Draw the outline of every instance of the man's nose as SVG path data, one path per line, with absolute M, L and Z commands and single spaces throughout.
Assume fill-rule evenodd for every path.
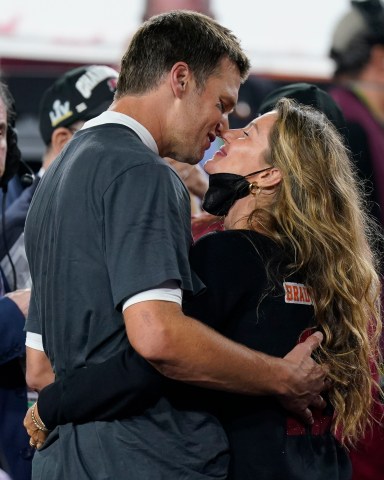
M 223 132 L 227 131 L 229 128 L 229 123 L 228 116 L 223 116 L 223 117 L 220 123 L 217 124 L 215 133 L 217 137 L 218 136 L 221 137 Z

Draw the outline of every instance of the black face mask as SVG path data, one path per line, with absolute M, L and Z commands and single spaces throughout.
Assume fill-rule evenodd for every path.
M 273 168 L 274 167 L 267 167 L 267 168 L 254 172 L 244 176 L 228 173 L 221 173 L 211 174 L 209 177 L 209 187 L 204 197 L 202 208 L 209 213 L 216 216 L 226 216 L 231 208 L 237 200 L 247 196 L 251 191 L 250 189 L 252 184 L 246 180 L 246 178 Z

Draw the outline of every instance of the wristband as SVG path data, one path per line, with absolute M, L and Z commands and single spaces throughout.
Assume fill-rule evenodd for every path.
M 48 432 L 49 431 L 46 427 L 42 420 L 37 420 L 35 414 L 35 408 L 37 404 L 37 402 L 35 402 L 31 408 L 31 417 L 34 424 L 38 429 L 44 432 Z

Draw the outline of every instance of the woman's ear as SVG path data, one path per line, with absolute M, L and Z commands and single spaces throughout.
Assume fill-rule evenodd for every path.
M 191 74 L 190 70 L 188 66 L 185 62 L 178 62 L 172 67 L 170 75 L 171 86 L 175 96 L 179 98 L 185 93 L 187 85 L 189 79 Z
M 278 168 L 274 167 L 273 169 L 267 170 L 259 175 L 259 178 L 257 183 L 260 188 L 265 188 L 277 186 L 282 180 L 282 176 L 281 172 Z

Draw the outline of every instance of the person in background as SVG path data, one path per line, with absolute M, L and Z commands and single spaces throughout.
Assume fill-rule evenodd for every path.
M 360 1 L 352 0 L 350 9 L 336 24 L 331 41 L 330 56 L 335 65 L 333 84 L 329 90 L 330 94 L 339 105 L 346 119 L 349 132 L 350 148 L 354 154 L 360 176 L 367 184 L 366 189 L 370 203 L 371 210 L 383 227 L 384 225 L 384 7 L 381 0 L 366 0 Z
M 203 235 L 211 231 L 215 231 L 222 228 L 221 220 L 204 212 L 202 208 L 202 202 L 205 194 L 208 188 L 208 177 L 200 165 L 190 165 L 181 163 L 170 158 L 164 158 L 169 164 L 178 174 L 185 184 L 189 192 L 191 203 L 191 227 L 193 240 L 195 241 Z
M 3 467 L 11 476 L 13 480 L 29 480 L 31 476 L 31 460 L 34 452 L 29 445 L 28 438 L 22 425 L 23 419 L 27 410 L 27 391 L 25 379 L 25 337 L 24 326 L 29 304 L 30 290 L 26 289 L 9 292 L 9 286 L 1 268 L 0 269 L 0 452 L 3 452 Z M 17 137 L 14 129 L 15 113 L 12 95 L 4 82 L 0 82 L 0 184 L 5 196 L 8 182 L 17 171 L 21 156 L 17 144 Z
M 6 196 L 6 208 L 8 208 L 21 194 L 26 186 L 30 186 L 24 184 L 20 175 L 15 175 L 8 183 L 8 190 Z M 2 204 L 4 194 L 2 190 L 0 190 L 0 201 Z
M 255 398 L 215 391 L 207 398 L 200 392 L 173 386 L 167 393 L 180 405 L 196 403 L 214 413 L 220 420 L 229 438 L 231 459 L 228 478 L 241 480 L 252 479 L 324 479 L 347 480 L 351 479 L 351 468 L 346 448 L 340 446 L 335 434 L 341 426 L 341 440 L 347 445 L 356 443 L 369 423 L 370 411 L 375 399 L 371 392 L 377 386 L 370 374 L 370 358 L 375 363 L 381 326 L 379 306 L 380 285 L 375 252 L 370 249 L 368 239 L 378 231 L 364 212 L 363 201 L 343 139 L 329 120 L 320 112 L 286 99 L 280 100 L 275 108 L 277 93 L 269 99 L 272 112 L 258 118 L 243 130 L 230 130 L 222 134 L 226 144 L 204 167 L 210 175 L 210 185 L 204 200 L 204 207 L 214 215 L 223 215 L 226 231 L 203 236 L 191 250 L 191 266 L 207 286 L 205 293 L 184 299 L 183 310 L 239 342 L 267 353 L 282 356 L 313 327 L 320 328 L 327 336 L 319 357 L 330 366 L 331 387 L 328 392 L 329 405 L 325 411 L 316 413 L 314 426 L 307 427 L 293 418 L 271 397 Z M 39 414 L 53 428 L 58 423 L 81 422 L 91 415 L 100 420 L 113 420 L 127 414 L 127 405 L 134 400 L 128 387 L 132 379 L 132 365 L 120 354 L 102 364 L 92 366 L 54 383 L 40 393 Z M 321 107 L 342 129 L 342 114 L 327 93 L 312 85 L 291 85 L 289 93 Z M 97 389 L 101 377 L 109 379 L 103 403 Z M 37 430 L 29 421 L 29 433 L 35 437 Z M 147 391 L 143 388 L 141 394 L 144 402 Z M 319 191 L 323 200 L 319 209 Z
M 12 480 L 3 468 L 6 464 L 2 453 L 0 450 L 0 480 Z
M 175 170 L 187 187 L 190 196 L 191 206 L 191 227 L 193 240 L 196 241 L 202 234 L 207 232 L 208 230 L 205 222 L 203 222 L 203 230 L 200 229 L 200 224 L 199 219 L 206 216 L 201 207 L 204 196 L 208 188 L 208 177 L 200 165 L 190 165 L 182 163 L 167 157 L 164 157 L 173 170 Z M 213 224 L 209 227 L 214 230 L 217 227 Z
M 39 128 L 41 136 L 46 146 L 46 150 L 42 159 L 42 165 L 37 175 L 31 179 L 31 183 L 6 211 L 5 220 L 5 231 L 0 224 L 0 260 L 5 258 L 7 250 L 13 249 L 13 259 L 16 271 L 16 285 L 20 288 L 30 288 L 31 283 L 28 265 L 26 260 L 24 242 L 24 232 L 25 220 L 32 197 L 43 174 L 74 134 L 85 122 L 105 110 L 112 103 L 118 72 L 106 65 L 87 65 L 70 70 L 57 79 L 53 84 L 44 94 L 40 102 L 39 117 Z M 13 278 L 8 275 L 9 283 L 13 285 Z M 6 235 L 6 245 L 3 239 Z
M 212 9 L 211 0 L 145 0 L 145 4 L 142 16 L 142 20 L 143 22 L 156 15 L 174 10 L 186 10 L 195 11 L 206 15 L 214 19 L 215 17 L 214 13 Z
M 191 210 L 192 216 L 201 213 L 201 202 L 208 187 L 208 180 L 207 176 L 199 166 L 200 165 L 190 165 L 181 163 L 166 156 L 165 159 L 171 167 L 172 169 L 176 171 L 185 184 L 191 196 Z
M 321 342 L 322 334 L 315 334 L 283 358 L 270 357 L 231 341 L 200 322 L 182 314 L 181 295 L 200 291 L 204 286 L 190 268 L 188 258 L 191 241 L 189 191 L 162 157 L 170 157 L 184 163 L 197 164 L 209 146 L 228 124 L 228 115 L 236 103 L 240 84 L 247 76 L 250 64 L 233 33 L 205 15 L 186 11 L 176 11 L 151 18 L 138 29 L 123 57 L 114 101 L 109 110 L 84 125 L 53 163 L 42 179 L 32 201 L 26 223 L 26 250 L 32 278 L 31 304 L 27 322 L 27 331 L 41 334 L 44 348 L 58 378 L 77 369 L 104 361 L 130 344 L 141 356 L 167 377 L 219 389 L 253 394 L 268 393 L 279 396 L 282 402 L 308 422 L 312 420 L 309 404 L 322 402 L 318 394 L 323 390 L 326 370 L 315 363 L 311 355 Z M 113 422 L 88 422 L 81 425 L 68 424 L 52 433 L 42 449 L 35 452 L 33 478 L 126 478 L 128 470 L 131 478 L 221 478 L 227 461 L 227 446 L 218 421 L 195 409 L 179 409 L 163 399 L 143 415 Z M 33 421 L 43 429 L 35 404 L 30 411 Z M 178 446 L 179 436 L 187 436 L 190 442 L 186 450 Z M 187 430 L 180 431 L 176 425 L 185 418 Z
M 281 98 L 290 98 L 303 105 L 311 106 L 326 115 L 346 141 L 347 130 L 346 121 L 340 108 L 330 95 L 329 93 L 316 85 L 304 82 L 292 83 L 276 88 L 267 94 L 262 100 L 259 106 L 258 113 L 260 115 L 270 112 Z

